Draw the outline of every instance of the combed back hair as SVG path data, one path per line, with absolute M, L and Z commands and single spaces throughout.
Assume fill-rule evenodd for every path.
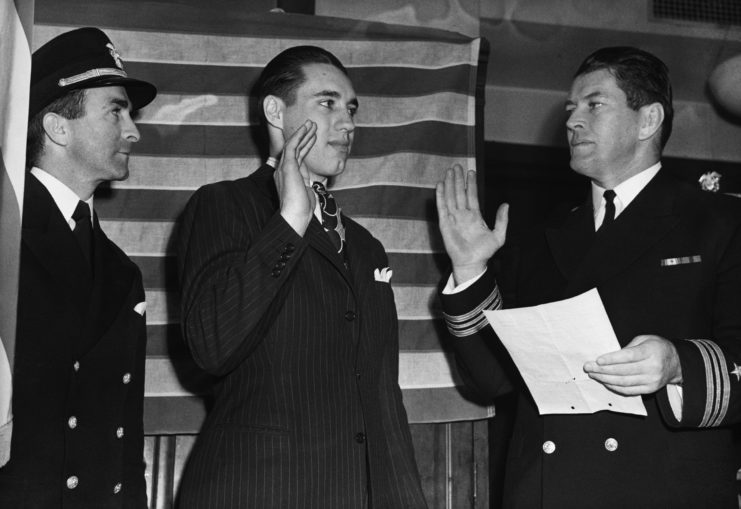
M 673 120 L 672 89 L 667 66 L 660 59 L 648 52 L 632 47 L 608 47 L 597 50 L 586 58 L 575 73 L 575 78 L 588 73 L 605 69 L 613 75 L 619 88 L 626 94 L 628 106 L 636 111 L 642 107 L 654 103 L 658 103 L 662 105 L 664 112 L 664 119 L 661 128 L 660 149 L 663 149 L 671 134 Z
M 256 88 L 258 97 L 258 107 L 260 118 L 264 120 L 263 102 L 268 95 L 273 95 L 283 100 L 288 106 L 295 103 L 297 89 L 305 82 L 306 77 L 302 67 L 311 64 L 326 64 L 334 66 L 347 76 L 348 72 L 336 56 L 324 49 L 314 46 L 296 46 L 287 49 L 280 53 L 270 61 L 262 71 Z
M 29 123 L 27 134 L 27 138 L 26 163 L 29 168 L 37 165 L 44 150 L 45 134 L 43 123 L 44 116 L 48 113 L 55 113 L 67 119 L 74 119 L 82 117 L 85 112 L 85 95 L 86 89 L 74 90 L 55 100 L 34 116 Z

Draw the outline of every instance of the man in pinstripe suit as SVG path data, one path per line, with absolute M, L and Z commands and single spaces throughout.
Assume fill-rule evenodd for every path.
M 197 364 L 217 378 L 214 403 L 185 471 L 180 496 L 181 508 L 425 508 L 398 379 L 398 327 L 393 294 L 387 279 L 373 276 L 388 265 L 383 246 L 357 223 L 338 212 L 334 245 L 318 207 L 319 201 L 311 187 L 343 172 L 352 146 L 358 102 L 344 66 L 331 54 L 317 47 L 304 46 L 287 49 L 267 65 L 260 79 L 260 105 L 273 149 L 282 149 L 281 163 L 271 160 L 247 178 L 204 186 L 194 194 L 184 213 L 178 244 L 184 334 Z

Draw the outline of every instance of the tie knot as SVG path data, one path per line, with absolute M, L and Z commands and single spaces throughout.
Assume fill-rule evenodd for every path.
M 316 193 L 323 195 L 326 195 L 327 193 L 325 186 L 322 183 L 318 182 L 314 182 L 313 184 L 312 182 L 312 187 Z
M 77 205 L 73 214 L 71 218 L 78 222 L 82 219 L 89 218 L 91 217 L 89 205 L 81 200 L 80 200 Z
M 616 196 L 616 194 L 614 190 L 610 189 L 604 191 L 603 196 L 607 203 L 613 203 Z

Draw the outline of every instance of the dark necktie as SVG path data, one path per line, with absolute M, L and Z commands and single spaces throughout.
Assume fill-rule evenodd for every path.
M 603 228 L 608 225 L 614 222 L 616 209 L 615 207 L 614 200 L 616 194 L 614 190 L 605 190 L 603 194 L 605 201 L 605 213 L 604 218 L 600 227 Z
M 345 233 L 341 218 L 341 209 L 337 207 L 336 202 L 332 194 L 327 191 L 323 184 L 315 181 L 312 186 L 318 198 L 321 210 L 322 224 L 324 229 L 328 234 L 338 254 L 344 256 Z
M 91 263 L 92 257 L 92 227 L 90 211 L 88 204 L 80 200 L 72 216 L 75 222 L 75 226 L 73 232 L 88 262 Z

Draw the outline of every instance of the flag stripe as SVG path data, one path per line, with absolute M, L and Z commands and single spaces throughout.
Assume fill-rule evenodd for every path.
M 252 89 L 265 62 L 252 66 L 245 65 L 197 64 L 168 63 L 133 61 L 127 59 L 126 66 L 127 72 L 134 76 L 156 83 L 160 91 L 170 94 L 184 94 L 197 95 L 210 94 L 245 97 Z M 384 66 L 381 73 L 378 67 L 359 66 L 346 68 L 353 82 L 356 93 L 362 96 L 383 90 L 384 97 L 413 97 L 443 92 L 466 94 L 470 75 L 476 68 L 466 63 L 433 69 Z
M 262 162 L 259 157 L 231 158 L 201 157 L 177 157 L 132 155 L 130 162 L 130 177 L 125 181 L 113 182 L 111 187 L 118 189 L 139 189 L 194 190 L 205 184 L 225 180 L 233 180 L 247 176 L 256 170 Z M 370 186 L 379 184 L 402 185 L 433 188 L 442 177 L 446 169 L 458 163 L 467 168 L 475 168 L 475 159 L 471 157 L 449 157 L 417 153 L 398 153 L 379 157 L 348 160 L 346 171 L 333 179 L 331 190 Z
M 439 340 L 440 335 L 446 333 L 445 324 L 442 318 L 437 318 L 430 320 L 399 320 L 400 340 L 400 351 L 434 351 L 442 349 Z M 147 356 L 169 356 L 174 359 L 191 357 L 181 333 L 180 324 L 171 324 L 147 325 L 148 338 L 147 345 Z
M 438 318 L 442 316 L 436 296 L 436 285 L 397 285 L 392 287 L 399 319 L 420 320 Z M 147 305 L 147 325 L 157 325 L 178 323 L 180 319 L 179 293 L 156 289 L 145 289 Z
M 434 41 L 366 40 L 312 39 L 284 36 L 271 42 L 261 38 L 143 31 L 107 29 L 107 33 L 126 62 L 147 62 L 165 64 L 171 63 L 197 65 L 227 65 L 245 67 L 262 67 L 278 53 L 292 46 L 308 44 L 322 47 L 336 55 L 348 69 L 362 66 L 387 67 L 399 66 L 408 69 L 438 69 L 462 65 L 471 66 L 473 51 L 478 52 L 478 48 L 471 45 L 469 40 L 462 44 L 439 43 Z M 36 25 L 34 32 L 34 50 L 56 36 L 69 30 L 69 26 Z
M 197 94 L 164 94 L 160 92 L 155 100 L 138 114 L 137 124 L 244 126 L 259 123 L 253 102 L 245 99 L 243 86 L 240 95 L 217 95 L 213 92 Z M 464 94 L 446 91 L 433 93 L 413 97 L 371 96 L 358 95 L 359 109 L 355 118 L 355 123 L 358 128 L 389 126 L 400 126 L 422 121 L 438 121 L 464 125 L 469 125 L 471 118 L 469 97 Z
M 435 220 L 435 189 L 423 189 L 415 187 L 376 186 L 364 189 L 360 188 L 332 191 L 335 197 L 342 206 L 342 211 L 350 216 L 381 217 Z M 120 189 L 108 196 L 101 192 L 95 204 L 99 217 L 103 219 L 116 218 L 126 220 L 157 221 L 179 216 L 194 191 L 137 189 Z
M 388 254 L 389 266 L 393 268 L 394 273 L 391 281 L 392 285 L 404 284 L 408 285 L 417 283 L 429 285 L 435 285 L 441 280 L 449 265 L 448 257 L 441 253 L 392 253 Z M 179 287 L 177 272 L 176 260 L 174 256 L 133 256 L 132 260 L 139 266 L 142 272 L 145 288 L 177 291 Z
M 260 127 L 226 126 L 141 124 L 139 128 L 141 139 L 136 146 L 137 153 L 153 155 L 204 156 L 258 156 L 260 152 L 255 140 L 260 138 Z M 387 154 L 405 152 L 467 156 L 473 155 L 469 141 L 473 136 L 473 127 L 435 121 L 421 121 L 410 125 L 378 128 L 368 127 L 357 133 L 352 147 L 353 157 L 372 157 Z
M 384 246 L 388 252 L 411 253 L 444 253 L 442 240 L 435 226 L 428 221 L 400 219 L 352 217 L 359 223 L 368 229 Z M 101 220 L 101 226 L 109 238 L 131 256 L 139 256 L 174 255 L 174 221 L 161 221 L 157 222 Z
M 465 389 L 455 388 L 435 388 L 433 389 L 407 389 L 403 391 L 403 399 L 407 414 L 410 423 L 425 423 L 458 421 L 472 418 L 481 419 L 494 416 L 494 407 L 480 406 L 470 399 L 463 398 L 461 392 L 468 394 Z M 178 396 L 176 397 L 146 397 L 144 404 L 144 426 L 146 434 L 184 434 L 197 433 L 206 415 L 206 404 L 203 398 L 198 396 Z

